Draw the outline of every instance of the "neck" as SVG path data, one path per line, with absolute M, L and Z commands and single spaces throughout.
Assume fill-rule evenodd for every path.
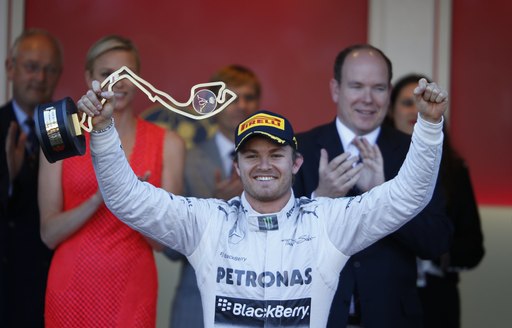
M 15 99 L 16 102 L 20 109 L 26 114 L 33 119 L 35 110 L 36 105 L 33 106 L 28 104 L 25 104 Z
M 244 194 L 249 204 L 251 205 L 252 209 L 261 214 L 276 213 L 280 211 L 285 207 L 289 200 L 291 195 L 291 190 L 277 199 L 268 201 L 254 198 L 247 193 Z
M 116 129 L 119 131 L 125 131 L 129 129 L 132 129 L 134 124 L 135 124 L 135 117 L 128 111 L 117 111 L 119 112 L 114 112 L 114 118 Z

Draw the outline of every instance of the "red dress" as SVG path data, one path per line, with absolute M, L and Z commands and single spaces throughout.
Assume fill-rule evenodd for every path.
M 57 247 L 50 267 L 45 304 L 45 327 L 155 327 L 157 288 L 157 273 L 152 249 L 140 233 L 133 230 L 116 218 L 103 204 L 81 229 Z M 160 187 L 163 161 L 163 146 L 165 130 L 141 119 L 137 119 L 136 140 L 129 163 L 138 176 L 142 176 L 148 171 L 152 172 L 148 182 Z M 74 208 L 92 196 L 98 189 L 88 146 L 85 155 L 63 160 L 62 179 L 64 210 Z

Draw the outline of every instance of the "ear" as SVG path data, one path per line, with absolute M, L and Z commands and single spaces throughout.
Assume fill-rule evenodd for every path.
M 10 80 L 11 82 L 14 76 L 14 62 L 12 58 L 9 58 L 5 60 L 5 68 L 9 82 Z
M 297 155 L 294 162 L 292 166 L 292 174 L 296 174 L 299 170 L 303 163 L 304 159 L 302 155 L 303 154 L 297 153 Z
M 329 85 L 330 87 L 331 97 L 334 103 L 337 103 L 339 98 L 340 88 L 340 86 L 337 80 L 333 78 L 330 81 Z
M 238 161 L 233 161 L 233 165 L 235 169 L 235 170 L 239 177 L 241 176 L 240 174 L 240 170 Z M 234 155 L 237 156 L 237 155 L 238 154 Z

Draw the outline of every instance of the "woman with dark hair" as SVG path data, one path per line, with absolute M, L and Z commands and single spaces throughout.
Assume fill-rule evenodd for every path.
M 448 217 L 452 220 L 454 228 L 454 238 L 450 251 L 434 262 L 418 259 L 418 283 L 419 293 L 424 312 L 424 328 L 460 327 L 460 302 L 458 288 L 459 272 L 474 268 L 479 264 L 484 255 L 483 236 L 481 228 L 480 218 L 473 190 L 467 165 L 451 145 L 448 131 L 444 129 L 443 153 L 440 170 L 441 185 L 446 199 L 446 209 Z M 413 91 L 419 79 L 428 77 L 417 74 L 412 74 L 403 77 L 395 83 L 390 96 L 390 108 L 388 113 L 387 122 L 404 133 L 411 134 L 418 114 L 418 110 L 415 105 Z

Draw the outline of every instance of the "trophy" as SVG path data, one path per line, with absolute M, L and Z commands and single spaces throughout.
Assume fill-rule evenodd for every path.
M 79 120 L 77 108 L 71 98 L 67 97 L 59 101 L 38 105 L 34 117 L 36 132 L 42 150 L 47 160 L 51 163 L 70 157 L 84 154 L 86 146 L 83 131 L 91 132 L 92 128 L 92 118 L 83 113 Z M 198 84 L 192 87 L 188 101 L 183 103 L 177 101 L 167 94 L 157 89 L 136 74 L 124 65 L 107 77 L 101 84 L 102 90 L 105 86 L 109 92 L 117 82 L 123 79 L 128 79 L 138 88 L 145 93 L 150 101 L 159 103 L 171 111 L 195 120 L 206 119 L 220 112 L 236 99 L 236 93 L 226 88 L 225 82 L 211 82 Z M 187 111 L 191 104 L 196 114 Z M 216 95 L 212 90 L 213 88 L 219 88 Z

